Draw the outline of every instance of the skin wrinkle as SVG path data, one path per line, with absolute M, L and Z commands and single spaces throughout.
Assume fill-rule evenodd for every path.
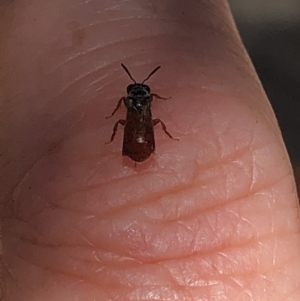
M 56 95 L 53 95 L 53 99 L 58 98 L 63 94 L 65 93 L 74 86 L 76 85 L 80 85 L 80 82 L 93 75 L 100 70 L 104 70 L 102 69 L 107 66 L 105 65 L 100 65 L 94 68 L 94 70 L 90 70 L 84 73 L 82 73 L 76 78 L 67 85 L 60 90 Z M 90 52 L 97 51 L 99 50 L 98 46 L 97 48 L 93 48 L 91 49 L 87 52 L 83 54 L 82 53 L 79 55 L 90 55 Z M 99 49 L 105 49 L 105 47 L 114 46 L 117 46 L 114 44 L 124 43 L 127 41 L 119 41 L 107 46 L 107 44 L 103 47 Z M 61 63 L 63 64 L 57 66 L 57 67 L 51 71 L 50 70 L 49 75 L 56 70 L 56 68 L 62 68 L 64 63 Z M 118 64 L 119 62 L 128 60 L 131 57 L 135 57 L 133 56 L 126 56 L 128 57 L 121 59 L 123 60 L 118 60 Z M 209 58 L 217 60 L 220 58 L 217 56 L 214 58 L 211 53 Z M 141 40 L 141 39 L 137 38 L 133 39 L 131 39 L 131 42 Z M 143 37 L 142 39 L 149 40 L 149 37 Z M 71 59 L 70 63 L 74 64 Z M 232 54 L 234 52 L 230 51 L 231 55 Z M 163 37 L 163 34 L 159 36 Z M 223 59 L 219 61 L 223 62 Z M 251 75 L 247 73 L 246 73 L 246 75 Z M 67 60 L 66 64 L 69 63 Z M 198 52 L 194 52 L 197 53 L 198 55 Z
M 146 199 L 144 197 L 143 201 L 136 202 L 132 204 L 125 203 L 122 205 L 118 206 L 118 208 L 114 208 L 104 212 L 101 214 L 96 216 L 100 218 L 101 218 L 108 215 L 111 215 L 120 211 L 124 209 L 130 209 L 131 207 L 135 207 L 145 203 L 146 202 L 148 203 L 157 202 L 157 198 L 158 199 L 162 196 L 168 195 L 169 194 L 173 191 L 175 191 L 174 188 L 170 188 L 151 195 L 151 196 Z M 178 186 L 177 185 L 176 190 L 178 190 Z M 115 181 L 113 184 L 114 184 L 115 187 Z M 99 188 L 100 190 L 102 189 L 100 188 Z
M 92 76 L 94 72 L 97 72 L 98 70 L 98 68 L 91 73 L 89 73 L 89 72 L 80 77 L 76 79 L 67 86 L 61 91 L 58 94 L 54 95 L 52 99 L 51 100 L 53 103 L 53 99 L 61 97 L 61 94 L 63 94 L 74 85 L 78 85 L 80 81 L 84 80 L 87 77 Z M 75 111 L 76 107 L 74 109 L 69 112 Z M 63 116 L 59 119 L 61 119 L 65 116 Z M 99 69 L 100 71 L 100 68 Z M 50 104 L 50 101 L 49 102 Z
M 11 188 L 13 197 L 14 199 L 14 196 L 19 187 L 22 183 L 23 181 L 31 172 L 38 163 L 40 161 L 49 153 L 52 153 L 54 149 L 58 146 L 60 146 L 61 142 L 65 139 L 64 138 L 63 136 L 59 141 L 54 142 L 47 147 L 49 148 L 45 150 L 44 153 L 41 153 L 40 157 L 39 157 L 30 165 L 28 170 L 27 171 L 25 170 L 23 175 L 20 178 L 19 182 L 16 183 L 16 186 Z M 57 122 L 63 119 L 63 117 L 66 118 L 66 115 L 65 115 L 59 119 L 56 120 Z M 81 118 L 80 117 L 78 121 L 80 121 Z M 64 135 L 67 136 L 67 133 Z M 72 130 L 72 129 L 73 128 L 69 129 Z
M 220 274 L 241 276 L 248 272 L 248 266 L 244 260 L 248 251 L 250 246 L 254 245 L 253 249 L 255 250 L 256 243 L 253 243 L 253 239 L 252 241 L 239 244 L 233 247 L 229 247 L 221 248 L 214 250 L 211 254 L 211 251 L 207 252 L 196 253 L 182 258 L 184 260 L 191 260 L 195 259 L 195 263 L 199 255 L 205 256 L 209 256 L 209 258 L 214 258 L 215 254 L 219 254 L 223 255 L 227 252 L 231 250 L 239 250 L 242 255 L 240 257 L 244 259 L 240 264 L 244 269 L 245 267 L 245 272 L 241 272 L 239 267 L 229 273 L 224 273 Z M 222 268 L 213 263 L 209 263 L 213 269 L 213 273 L 211 272 L 212 276 L 217 270 L 219 274 L 222 269 Z M 177 259 L 178 258 L 170 258 L 172 259 L 162 260 L 154 263 L 167 264 Z M 261 273 L 266 273 L 272 271 L 272 267 L 270 263 L 271 268 L 269 269 L 260 270 Z M 287 233 L 281 233 L 277 238 L 285 238 Z M 261 238 L 263 240 L 274 240 L 274 237 L 270 238 L 266 236 Z M 285 260 L 280 266 L 285 266 L 286 262 Z M 183 267 L 183 271 L 190 270 L 185 267 Z M 242 253 L 244 247 L 247 252 Z M 257 265 L 259 268 L 261 263 L 257 263 Z M 256 271 L 256 268 L 250 271 L 252 272 Z M 296 258 L 296 251 L 295 254 L 292 258 Z M 201 261 L 206 260 L 201 258 Z M 184 261 L 180 264 L 183 265 Z M 238 264 L 238 261 L 234 262 Z M 298 233 L 295 233 L 294 236 Z M 180 273 L 177 274 L 181 275 Z M 198 269 L 201 270 L 203 269 Z
M 212 210 L 216 208 L 224 207 L 228 205 L 232 204 L 236 202 L 240 202 L 242 200 L 247 198 L 249 196 L 245 196 L 243 197 L 238 197 L 230 199 L 225 200 L 225 202 L 223 203 L 219 203 L 215 205 L 201 209 L 198 211 L 193 211 L 195 212 L 190 215 L 189 214 L 185 215 L 184 216 L 185 219 L 188 219 L 199 214 L 200 213 L 204 213 L 210 210 Z M 257 190 L 252 194 L 258 193 L 262 190 L 264 190 L 276 185 L 283 180 L 287 179 L 286 178 L 286 176 L 285 176 L 280 179 L 275 181 L 275 182 L 270 184 L 267 186 Z M 180 218 L 178 216 L 178 219 L 174 218 L 175 219 L 167 219 L 166 222 L 175 221 L 176 221 Z M 288 207 L 280 207 L 281 209 L 286 208 L 290 208 L 290 206 Z M 193 187 L 193 185 L 189 185 L 186 187 Z M 157 200 L 153 201 L 156 202 L 157 202 Z M 135 205 L 136 204 L 132 205 L 135 206 Z
M 96 50 L 98 49 L 93 48 L 89 50 L 89 51 L 85 53 L 88 54 L 90 50 L 91 51 Z M 74 83 L 78 80 L 76 78 L 73 83 Z M 224 33 L 222 33 L 222 36 L 224 36 Z M 82 54 L 81 52 L 80 55 Z M 236 55 L 238 55 L 237 53 Z M 60 66 L 59 64 L 58 66 Z M 118 42 L 119 42 L 119 41 L 118 40 Z M 106 46 L 107 46 L 107 45 L 106 44 Z M 240 46 L 239 47 L 240 49 Z M 231 52 L 232 54 L 232 51 Z M 69 60 L 69 59 L 68 58 L 68 60 Z M 62 64 L 63 64 L 63 63 L 62 62 Z M 99 68 L 100 68 L 100 67 L 99 66 Z M 72 83 L 71 84 L 72 86 Z
M 157 261 L 156 262 L 154 261 L 146 263 L 146 265 L 149 264 L 157 263 L 158 264 L 167 264 L 168 262 L 172 262 L 172 261 L 177 258 L 171 258 L 169 259 Z M 205 255 L 209 255 L 205 253 L 201 253 L 197 254 L 190 255 L 184 258 L 184 259 L 188 259 L 197 258 L 198 255 L 200 254 L 204 256 Z M 236 247 L 233 248 L 229 247 L 231 248 L 223 249 L 222 248 L 222 252 L 218 251 L 215 251 L 216 253 L 221 254 L 225 254 L 226 250 L 235 249 Z M 54 247 L 59 247 L 59 249 L 67 249 L 71 247 L 73 246 L 71 246 L 65 247 L 67 246 L 57 246 L 57 245 Z M 40 245 L 40 247 L 47 248 L 51 247 L 52 250 L 51 253 L 54 253 L 53 246 L 49 246 L 45 245 L 45 246 Z M 143 264 L 142 263 L 130 258 L 130 262 L 135 262 L 139 265 Z M 249 243 L 248 243 L 246 244 L 242 244 L 237 247 L 247 247 L 249 247 Z M 93 250 L 93 249 L 95 249 L 85 245 L 86 246 L 80 246 L 80 247 Z M 68 254 L 69 257 L 74 259 L 78 259 L 79 258 L 69 255 Z M 220 271 L 220 268 L 214 267 L 214 269 Z M 117 266 L 113 260 L 113 264 L 114 263 L 112 266 Z M 96 261 L 96 262 L 100 262 L 99 257 Z M 283 237 L 286 235 L 285 233 L 280 236 L 284 236 Z M 32 245 L 29 240 L 28 243 L 28 244 Z M 109 264 L 106 260 L 106 264 L 110 265 Z M 88 262 L 95 262 L 93 261 L 87 261 Z M 85 263 L 86 261 L 87 260 L 83 260 Z M 250 243 L 250 244 L 254 244 L 252 243 Z M 237 263 L 237 262 L 238 261 L 234 262 Z
M 265 236 L 263 235 L 260 236 L 265 238 Z M 217 248 L 215 245 L 213 249 Z M 288 233 L 287 231 L 285 234 Z M 222 246 L 223 248 L 225 247 L 223 246 Z M 237 243 L 236 241 L 235 244 Z
M 284 235 L 286 235 L 285 232 Z M 239 246 L 240 245 L 236 246 L 239 247 Z
M 63 61 L 59 64 L 56 65 L 56 67 L 49 71 L 49 75 L 54 72 L 60 68 L 65 67 L 67 68 L 68 63 L 74 64 L 73 60 L 76 60 L 87 55 L 91 56 L 90 55 L 100 50 L 104 50 L 108 47 L 114 46 L 118 46 L 120 43 L 120 46 L 126 42 L 126 40 L 117 40 L 119 41 L 108 42 L 103 46 L 95 46 L 85 51 L 82 51 L 69 57 L 68 58 L 68 59 Z M 109 67 L 108 73 L 112 68 L 112 64 L 113 66 L 117 61 L 119 65 L 123 61 L 129 60 L 136 57 L 136 54 L 132 54 L 128 53 L 123 59 L 114 60 L 114 61 L 109 63 L 105 62 L 104 61 L 101 65 L 97 65 L 101 68 Z M 130 42 L 145 40 L 146 42 L 149 38 L 150 37 L 146 37 L 143 36 L 141 37 L 133 39 L 130 39 Z M 119 70 L 119 68 L 115 68 L 111 73 L 114 74 L 116 70 Z M 111 49 L 107 49 L 107 51 L 111 51 Z M 162 36 L 164 35 L 159 35 Z
M 51 153 L 53 149 L 53 145 L 51 145 L 47 151 L 38 158 L 36 160 L 24 174 L 24 175 L 19 181 L 16 185 L 16 186 L 12 188 L 12 194 L 13 208 L 13 212 L 15 211 L 16 203 L 16 195 L 18 194 L 19 188 L 30 174 L 36 166 L 40 160 L 41 161 L 50 151 Z M 59 143 L 55 144 L 57 145 L 58 144 L 59 146 Z
M 76 275 L 75 274 L 71 274 L 68 270 L 68 272 L 63 272 L 65 271 L 53 269 L 53 267 L 43 267 L 43 269 L 47 272 L 51 272 L 52 274 L 56 274 L 60 276 L 62 275 L 67 277 L 68 278 L 73 278 L 76 280 L 82 281 L 86 281 L 86 279 L 80 277 L 76 277 Z M 24 260 L 28 263 L 29 263 L 33 266 L 37 267 L 38 268 L 42 268 L 34 262 L 27 259 L 25 260 L 21 255 L 17 254 L 16 255 L 19 259 Z M 96 282 L 88 281 L 91 283 L 96 285 L 98 283 Z
M 57 273 L 60 273 L 64 275 L 69 276 L 69 274 L 71 274 L 70 276 L 76 278 L 76 279 L 80 279 L 84 281 L 88 280 L 92 283 L 97 284 L 97 281 L 95 281 L 95 273 L 91 271 L 91 275 L 85 278 L 84 279 L 83 275 L 80 276 L 80 273 L 76 272 L 78 270 L 82 273 L 81 269 L 77 269 L 78 267 L 77 261 L 73 263 L 75 264 L 70 264 L 71 269 L 69 269 L 68 274 L 64 272 L 60 271 L 61 270 L 54 267 L 54 266 L 50 264 L 49 266 L 42 266 L 43 269 Z M 120 278 L 117 280 L 121 280 L 122 281 L 118 282 L 115 279 L 116 282 L 115 285 L 122 283 L 122 285 L 126 285 L 126 286 L 130 283 L 127 283 L 128 277 L 130 277 L 130 275 L 129 274 L 126 278 L 126 272 L 125 275 L 121 275 L 125 273 L 119 273 L 120 275 L 119 276 L 116 272 L 118 271 L 114 271 L 114 276 L 110 276 L 109 278 Z M 38 267 L 40 268 L 42 267 L 38 265 L 27 258 L 25 259 L 23 255 L 17 254 L 17 256 L 23 260 L 25 260 Z M 102 279 L 102 281 L 104 280 L 106 276 L 104 275 L 98 280 Z M 136 275 L 133 277 L 138 280 L 141 278 Z M 87 270 L 93 270 L 95 269 L 91 268 Z M 101 270 L 106 269 L 104 266 Z M 166 281 L 167 283 L 170 281 Z M 70 271 L 73 270 L 73 272 Z M 134 283 L 131 284 L 134 285 Z
M 173 190 L 174 194 L 178 189 L 176 187 L 176 190 L 172 189 L 165 190 L 151 197 L 146 200 L 136 203 L 132 204 L 128 204 L 128 203 L 118 207 L 117 209 L 113 209 L 108 211 L 106 211 L 99 215 L 98 214 L 94 215 L 99 218 L 103 218 L 105 216 L 110 216 L 123 210 L 133 208 L 145 203 L 146 202 L 148 204 L 153 202 L 155 203 L 160 200 L 160 195 L 169 195 Z M 239 202 L 242 197 L 235 198 L 226 200 L 226 203 L 219 203 L 204 209 L 202 209 L 195 211 L 191 214 L 188 214 L 177 218 L 168 219 L 164 222 L 177 221 L 180 219 L 188 219 L 200 213 L 204 213 L 208 211 L 208 210 L 212 210 L 220 207 L 225 205 L 226 206 L 235 202 Z M 75 213 L 91 214 L 93 212 L 89 211 L 76 210 L 69 206 L 65 206 L 61 205 L 61 199 L 57 202 L 53 202 L 49 201 L 46 203 L 55 208 L 57 208 L 66 210 L 70 210 Z M 272 186 L 276 186 L 276 185 L 287 177 L 283 176 L 282 178 L 264 187 L 253 192 L 252 191 L 253 195 L 258 193 L 259 191 L 267 189 Z M 192 183 L 191 185 L 182 186 L 181 190 L 187 191 L 188 187 L 193 187 Z
M 89 77 L 94 76 L 94 73 L 96 73 L 109 65 L 105 64 L 96 67 L 94 70 L 86 72 L 87 73 L 82 73 L 76 78 L 66 86 L 62 88 L 62 90 L 57 93 L 57 94 L 52 97 L 55 98 L 59 98 L 60 95 L 65 93 L 74 86 L 76 85 L 80 85 L 80 82 L 84 80 Z M 96 77 L 98 78 L 96 82 L 100 82 L 104 79 L 110 76 L 110 78 L 112 74 L 119 73 L 117 70 L 119 70 L 119 68 L 115 68 L 112 72 L 108 73 L 106 73 L 102 78 Z M 101 88 L 98 88 L 98 90 L 103 88 L 113 83 L 115 83 L 116 76 L 113 76 L 114 80 L 110 82 L 106 83 L 100 83 L 102 84 Z M 128 58 L 137 57 L 133 55 L 131 56 L 127 56 L 127 59 L 119 60 L 118 59 L 118 63 L 128 59 Z M 89 80 L 87 88 L 90 87 L 91 83 L 90 81 Z M 109 66 L 113 65 L 111 63 Z M 93 85 L 95 83 L 93 82 L 92 82 Z M 116 63 L 117 61 L 113 62 Z M 61 66 L 60 66 L 58 67 L 63 67 Z
M 86 51 L 82 51 L 76 54 L 71 56 L 66 60 L 57 65 L 56 66 L 56 67 L 49 71 L 49 75 L 54 72 L 60 68 L 65 67 L 70 63 L 74 65 L 73 59 L 74 60 L 79 60 L 77 59 L 82 58 L 87 55 L 89 55 L 90 56 L 96 52 L 101 50 L 102 51 L 108 52 L 111 50 L 106 48 L 110 48 L 113 46 L 115 47 L 119 45 L 120 47 L 118 48 L 122 48 L 121 45 L 128 41 L 126 40 L 122 40 L 118 39 L 117 41 L 110 41 L 106 43 L 102 46 L 95 46 L 90 48 Z M 125 61 L 131 58 L 135 58 L 137 56 L 128 54 L 122 59 L 118 59 L 117 61 L 111 62 L 108 64 L 104 62 L 102 65 L 98 65 L 98 69 L 100 69 L 106 67 L 111 67 L 116 62 L 121 63 L 119 62 Z M 136 38 L 132 39 L 131 37 L 130 42 L 132 43 L 136 41 L 140 41 L 143 40 L 148 41 L 150 37 L 141 36 L 141 37 Z M 159 36 L 163 37 L 163 35 L 159 33 Z M 88 72 L 89 74 L 92 72 Z
M 108 181 L 105 183 L 97 184 L 89 186 L 86 187 L 86 188 L 78 190 L 71 194 L 77 194 L 81 192 L 85 192 L 93 190 L 100 190 L 104 187 L 109 185 L 113 185 L 114 186 L 119 182 L 121 183 L 128 180 L 134 180 L 139 178 L 139 175 L 132 175 L 124 177 L 116 179 L 115 179 Z M 161 194 L 164 195 L 164 193 L 168 193 L 167 192 L 172 190 L 172 188 L 169 188 L 169 189 L 157 192 L 157 190 L 155 196 L 157 196 L 157 194 Z M 144 174 L 142 175 L 151 176 L 151 173 L 147 174 Z M 168 176 L 168 173 L 160 173 L 167 176 Z M 66 196 L 69 197 L 73 195 L 71 195 Z M 61 201 L 63 199 L 61 199 L 57 201 Z M 144 204 L 144 201 L 143 202 Z
M 98 185 L 98 184 L 94 186 L 89 187 L 79 191 L 86 191 L 87 189 L 90 190 L 90 189 L 95 187 L 99 187 L 100 189 L 102 189 L 101 187 L 105 187 L 102 185 L 106 185 L 107 186 L 110 182 L 112 186 L 112 184 L 113 182 L 110 181 L 105 183 L 106 182 L 101 183 L 101 186 L 100 187 Z M 121 178 L 121 182 L 120 180 L 119 182 L 123 183 L 122 182 L 126 183 L 124 181 L 128 182 L 128 180 L 134 180 L 135 177 L 137 177 L 137 175 L 133 177 L 132 176 L 128 177 L 128 176 L 125 178 Z M 151 173 L 147 174 L 149 175 L 145 174 L 143 176 L 145 177 L 146 175 L 146 177 L 151 175 Z M 115 182 L 119 180 L 116 179 L 114 179 L 114 186 L 117 182 Z M 19 190 L 16 190 L 15 197 L 16 198 L 18 193 L 17 191 Z M 160 191 L 160 194 L 162 194 L 166 191 Z M 58 199 L 58 201 L 60 201 L 63 199 Z M 24 189 L 26 187 L 26 183 L 25 185 Z M 168 174 L 165 175 L 168 176 Z
M 10 229 L 9 234 L 10 234 L 12 238 L 22 238 L 22 241 L 38 246 L 38 245 L 42 246 L 53 247 L 58 247 L 61 245 L 54 243 L 53 243 L 42 233 L 38 231 L 36 227 L 32 226 L 29 222 L 19 217 L 16 217 L 12 218 L 6 218 L 3 220 L 8 222 L 11 221 L 27 224 L 25 225 L 30 228 L 34 234 L 30 233 L 35 238 L 27 238 L 25 235 L 21 236 L 20 234 L 16 234 L 12 229 Z

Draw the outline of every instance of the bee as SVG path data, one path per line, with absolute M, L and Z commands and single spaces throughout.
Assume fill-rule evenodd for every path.
M 156 67 L 140 84 L 136 82 L 125 65 L 120 64 L 133 82 L 134 83 L 127 86 L 127 96 L 122 97 L 118 102 L 116 107 L 110 116 L 105 118 L 108 118 L 113 116 L 121 106 L 122 102 L 125 104 L 127 111 L 126 119 L 119 119 L 114 126 L 110 141 L 105 144 L 107 144 L 113 141 L 119 126 L 120 125 L 124 126 L 123 146 L 122 153 L 123 156 L 127 156 L 135 162 L 142 162 L 149 158 L 155 150 L 155 145 L 154 126 L 160 123 L 164 132 L 172 139 L 178 141 L 168 132 L 164 123 L 159 118 L 155 119 L 152 119 L 151 105 L 153 98 L 166 100 L 172 97 L 165 98 L 151 92 L 150 87 L 144 83 L 155 73 L 162 67 L 160 66 Z

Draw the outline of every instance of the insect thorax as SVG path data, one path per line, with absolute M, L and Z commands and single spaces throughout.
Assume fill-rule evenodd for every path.
M 127 108 L 129 109 L 133 109 L 138 111 L 142 111 L 144 108 L 149 106 L 151 102 L 150 88 L 146 85 L 142 84 L 132 84 L 127 87 L 128 95 L 125 103 Z

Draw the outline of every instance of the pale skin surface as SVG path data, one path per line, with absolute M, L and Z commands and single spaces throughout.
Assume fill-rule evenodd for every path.
M 61 1 L 18 0 L 1 2 L 1 46 L 1 127 L 2 273 L 2 292 L 4 301 L 34 301 L 171 300 L 290 301 L 299 300 L 300 243 L 297 195 L 290 163 L 272 110 L 237 33 L 227 6 L 223 1 L 152 1 L 72 0 Z M 153 118 L 162 118 L 168 130 L 178 141 L 170 140 L 158 125 L 156 129 L 156 154 L 135 169 L 133 162 L 121 156 L 122 130 L 121 125 L 113 143 L 104 145 L 110 138 L 114 123 L 126 114 L 124 106 L 110 119 L 103 118 L 112 112 L 130 80 L 119 64 L 124 63 L 137 81 L 143 80 L 158 64 L 163 66 L 148 82 L 154 93 L 167 97 L 172 96 L 171 100 L 155 100 L 153 104 Z

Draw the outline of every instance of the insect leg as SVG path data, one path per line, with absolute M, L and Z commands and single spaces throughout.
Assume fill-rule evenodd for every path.
M 112 117 L 117 111 L 120 107 L 122 103 L 123 100 L 124 102 L 126 98 L 124 97 L 122 97 L 118 102 L 116 107 L 110 116 L 107 116 L 105 117 L 106 119 Z
M 121 119 L 117 121 L 113 128 L 113 132 L 110 140 L 111 141 L 104 143 L 107 144 L 111 143 L 114 139 L 115 136 L 118 129 L 118 125 L 120 124 L 124 126 L 126 122 L 124 119 Z
M 159 96 L 160 95 L 155 94 L 151 94 L 151 97 L 154 97 L 158 99 L 162 99 L 165 100 L 173 98 L 171 97 L 167 97 L 167 98 Z
M 161 123 L 162 128 L 163 130 L 171 139 L 179 141 L 178 140 L 180 139 L 173 138 L 173 136 L 167 131 L 166 126 L 159 118 L 152 120 L 152 122 L 153 126 L 158 125 L 156 124 Z

